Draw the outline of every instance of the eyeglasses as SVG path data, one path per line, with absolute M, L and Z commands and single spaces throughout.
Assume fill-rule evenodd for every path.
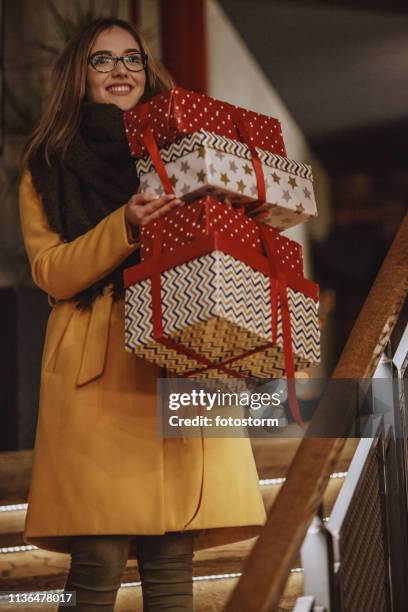
M 143 52 L 134 52 L 121 56 L 114 56 L 96 52 L 91 55 L 88 60 L 95 70 L 105 73 L 115 70 L 117 65 L 118 61 L 122 61 L 123 65 L 130 71 L 137 72 L 144 70 L 147 66 L 148 56 Z

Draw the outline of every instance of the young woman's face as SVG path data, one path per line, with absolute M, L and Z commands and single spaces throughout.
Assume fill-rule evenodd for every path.
M 128 110 L 134 107 L 143 95 L 146 78 L 145 71 L 134 72 L 125 67 L 122 61 L 118 61 L 114 70 L 110 72 L 98 72 L 92 65 L 88 63 L 87 76 L 87 96 L 92 102 L 114 104 L 124 111 Z M 113 27 L 100 33 L 97 38 L 91 50 L 91 55 L 103 51 L 103 55 L 123 56 L 133 51 L 140 51 L 139 45 L 133 36 L 125 30 L 117 26 Z

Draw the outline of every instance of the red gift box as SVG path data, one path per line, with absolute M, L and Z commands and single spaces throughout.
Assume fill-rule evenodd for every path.
M 164 217 L 141 228 L 141 260 L 144 261 L 153 256 L 156 235 L 160 232 L 161 238 L 155 243 L 162 254 L 167 253 L 187 244 L 191 243 L 201 237 L 210 235 L 216 232 L 234 239 L 237 245 L 245 249 L 250 249 L 260 254 L 265 254 L 259 224 L 244 215 L 244 209 L 234 209 L 210 196 L 201 200 L 191 203 L 169 213 Z M 298 276 L 303 277 L 303 262 L 301 245 L 280 234 L 272 228 L 265 226 L 264 230 L 270 237 L 270 243 L 274 249 L 275 257 L 282 268 Z
M 307 299 L 318 300 L 318 287 L 312 282 L 282 266 L 276 255 L 275 246 L 267 229 L 263 226 L 260 230 L 267 257 L 261 255 L 248 248 L 240 248 L 236 241 L 216 231 L 210 236 L 200 238 L 169 253 L 164 257 L 153 257 L 149 260 L 124 270 L 124 282 L 126 289 L 149 278 L 151 285 L 145 287 L 139 286 L 141 293 L 132 304 L 132 294 L 126 300 L 126 325 L 127 345 L 131 351 L 138 346 L 146 346 L 148 357 L 142 352 L 144 357 L 155 362 L 157 347 L 161 345 L 170 351 L 169 362 L 176 363 L 174 351 L 179 355 L 184 356 L 182 376 L 187 377 L 199 375 L 200 378 L 206 370 L 222 372 L 230 377 L 243 378 L 248 376 L 233 365 L 248 357 L 277 344 L 277 334 L 278 308 L 282 319 L 283 346 L 290 406 L 295 420 L 302 425 L 294 384 L 294 362 L 291 325 L 291 317 L 288 296 L 289 288 L 299 292 Z M 175 324 L 167 316 L 163 318 L 161 283 L 163 274 L 184 264 L 189 261 L 199 261 L 201 257 L 215 251 L 224 253 L 236 261 L 239 267 L 241 261 L 254 270 L 269 278 L 270 301 L 272 326 L 270 339 L 256 348 L 251 348 L 231 357 L 227 349 L 224 359 L 214 361 L 201 347 L 194 348 L 166 334 L 165 326 Z M 144 319 L 143 312 L 150 313 L 149 298 L 147 291 L 151 293 L 151 324 Z M 172 303 L 169 309 L 179 315 L 180 297 L 177 293 L 176 312 Z M 307 349 L 312 351 L 312 345 L 317 341 L 312 330 Z M 187 368 L 191 361 L 193 365 L 192 369 Z M 191 315 L 192 302 L 188 311 Z
M 202 94 L 176 87 L 156 96 L 146 103 L 137 105 L 135 108 L 124 113 L 125 127 L 132 156 L 141 156 L 147 153 L 143 138 L 148 125 L 158 146 L 177 140 L 177 136 L 203 129 L 228 138 L 245 142 L 248 146 L 261 148 L 285 157 L 286 153 L 280 123 L 278 119 L 247 110 Z

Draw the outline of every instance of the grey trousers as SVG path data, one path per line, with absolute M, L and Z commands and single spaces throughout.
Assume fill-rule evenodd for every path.
M 163 535 L 137 536 L 137 560 L 142 586 L 143 612 L 154 612 L 158 610 L 174 610 L 193 611 L 193 593 L 192 570 L 194 532 L 168 532 Z M 110 612 L 114 610 L 116 598 L 128 557 L 131 536 L 105 535 L 107 536 L 79 536 L 74 539 L 71 550 L 71 565 L 64 591 L 76 591 L 76 610 L 86 612 Z M 58 611 L 67 612 L 69 608 L 59 606 Z

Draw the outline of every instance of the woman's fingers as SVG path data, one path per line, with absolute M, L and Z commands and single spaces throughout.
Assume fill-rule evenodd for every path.
M 129 203 L 132 206 L 143 206 L 143 210 L 146 210 L 147 212 L 151 212 L 163 206 L 172 200 L 176 200 L 180 203 L 182 201 L 173 194 L 175 193 L 166 194 L 158 197 L 150 193 L 138 193 L 130 198 Z
M 170 194 L 159 197 L 155 197 L 149 193 L 141 193 L 133 195 L 127 204 L 125 213 L 126 217 L 130 223 L 141 225 L 145 225 L 158 216 L 155 214 L 152 218 L 153 213 L 160 211 L 160 216 L 173 209 L 184 205 L 184 201 L 176 198 L 174 194 Z
M 173 194 L 166 194 L 160 197 L 156 197 L 151 194 L 147 193 L 139 193 L 141 194 L 136 194 L 129 199 L 129 204 L 132 208 L 137 206 L 144 217 L 145 214 L 150 214 L 160 208 L 166 205 L 171 201 L 175 200 L 180 206 L 184 202 L 178 198 Z
M 128 203 L 133 206 L 141 205 L 145 205 L 154 200 L 161 199 L 162 199 L 151 193 L 147 192 L 142 192 L 135 194 L 130 198 Z M 167 195 L 163 197 L 168 197 Z M 176 196 L 171 196 L 174 197 Z
M 151 214 L 173 202 L 174 204 L 181 205 L 183 202 L 173 194 L 170 194 L 156 198 L 143 205 L 143 212 L 150 215 Z
M 175 208 L 182 206 L 185 202 L 177 197 L 173 194 L 166 194 L 157 198 L 153 194 L 146 192 L 142 192 L 132 196 L 127 204 L 130 210 L 127 216 L 131 222 L 142 225 L 146 225 L 153 220 L 158 218 Z M 270 214 L 269 208 L 267 204 L 256 206 L 251 211 L 250 206 L 247 212 L 247 216 L 259 222 L 267 219 Z M 226 205 L 232 206 L 232 202 L 228 196 L 225 200 Z
M 153 211 L 152 213 L 145 216 L 141 224 L 141 225 L 145 225 L 158 218 L 163 216 L 170 211 L 183 205 L 184 205 L 184 202 L 179 200 L 175 199 L 160 207 Z

